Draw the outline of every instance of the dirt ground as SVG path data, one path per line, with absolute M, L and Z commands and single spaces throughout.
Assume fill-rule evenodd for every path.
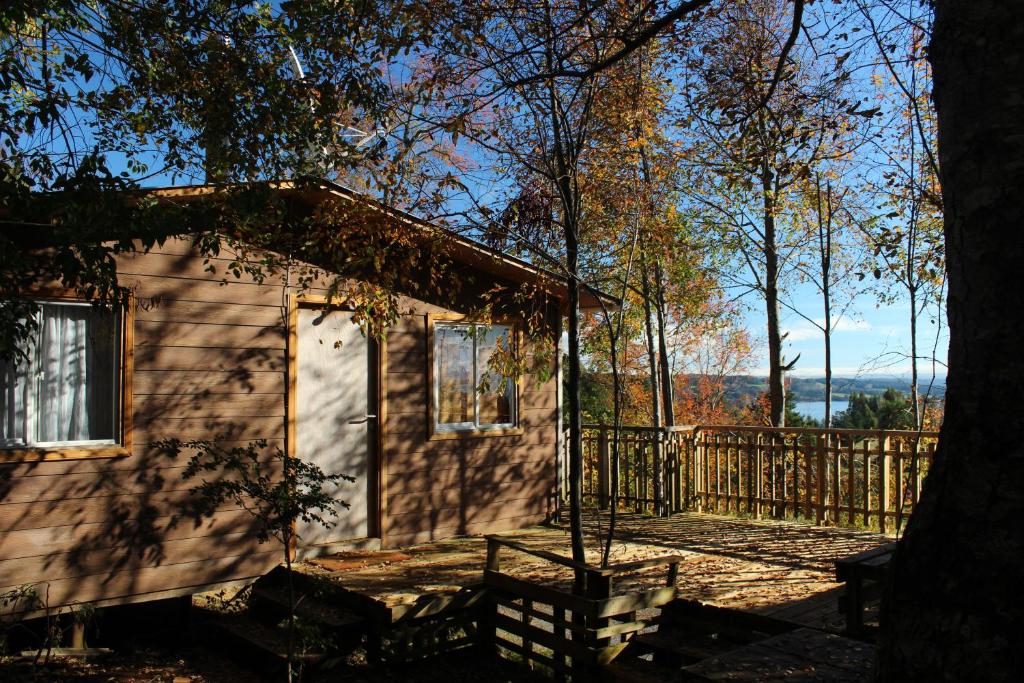
M 282 671 L 262 673 L 246 666 L 243 660 L 206 636 L 204 625 L 214 614 L 244 610 L 245 591 L 228 590 L 193 596 L 188 627 L 173 619 L 173 610 L 136 616 L 126 623 L 104 625 L 106 636 L 88 644 L 110 648 L 111 653 L 86 659 L 54 657 L 47 661 L 42 657 L 36 662 L 20 657 L 0 657 L 0 683 L 54 683 L 67 681 L 76 683 L 261 683 L 286 680 Z M 399 683 L 467 683 L 474 681 L 521 683 L 543 680 L 514 664 L 494 658 L 486 658 L 469 649 L 461 650 L 430 660 L 407 665 L 372 665 L 367 661 L 365 650 L 360 647 L 350 652 L 337 654 L 320 669 L 308 673 L 302 680 L 312 683 Z
M 226 653 L 215 652 L 201 646 L 193 646 L 170 652 L 154 649 L 112 654 L 103 658 L 86 661 L 70 660 L 39 665 L 34 672 L 30 663 L 0 661 L 0 680 L 13 683 L 54 683 L 67 681 L 83 683 L 262 683 L 266 681 L 283 680 L 283 676 L 263 676 L 239 665 Z M 411 665 L 384 667 L 369 666 L 359 652 L 330 668 L 314 674 L 308 679 L 315 682 L 370 683 L 467 683 L 474 681 L 521 683 L 544 680 L 509 663 L 482 658 L 469 651 L 461 651 L 432 660 Z

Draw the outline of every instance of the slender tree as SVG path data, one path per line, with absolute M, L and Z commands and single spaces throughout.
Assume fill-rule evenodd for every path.
M 824 116 L 843 77 L 823 72 L 814 65 L 809 50 L 799 53 L 789 51 L 793 18 L 789 4 L 775 0 L 748 0 L 729 7 L 708 24 L 710 42 L 692 59 L 698 85 L 689 102 L 689 112 L 694 118 L 697 143 L 711 172 L 690 196 L 720 212 L 727 237 L 735 247 L 746 277 L 737 277 L 736 285 L 743 290 L 756 292 L 764 301 L 769 365 L 768 387 L 771 425 L 784 426 L 785 385 L 784 376 L 797 362 L 784 360 L 781 312 L 785 282 L 794 275 L 793 261 L 803 244 L 802 218 L 794 216 L 796 190 L 818 162 L 834 153 L 830 145 L 834 120 Z
M 921 10 L 914 1 L 888 0 L 879 7 L 858 2 L 881 72 L 874 81 L 882 103 L 889 108 L 888 125 L 872 138 L 875 146 L 864 181 L 875 202 L 876 219 L 863 224 L 865 238 L 874 253 L 873 271 L 881 303 L 906 302 L 910 350 L 895 352 L 896 362 L 910 361 L 910 409 L 917 429 L 922 425 L 923 402 L 920 393 L 921 361 L 942 362 L 925 350 L 921 324 L 930 316 L 937 320 L 937 335 L 942 323 L 942 299 L 945 288 L 945 276 L 942 231 L 943 200 L 940 188 L 935 111 L 931 104 L 931 70 L 926 54 L 931 25 L 931 12 Z M 881 358 L 881 362 L 891 364 L 891 359 Z

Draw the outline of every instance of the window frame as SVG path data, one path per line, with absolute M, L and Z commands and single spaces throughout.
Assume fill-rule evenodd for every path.
M 29 445 L 0 446 L 0 464 L 9 463 L 111 458 L 121 458 L 131 455 L 133 428 L 133 397 L 132 386 L 134 363 L 134 328 L 135 298 L 134 293 L 129 293 L 123 304 L 117 307 L 115 329 L 118 336 L 118 372 L 115 384 L 117 416 L 115 420 L 115 435 L 113 440 L 104 440 L 65 442 L 39 442 Z M 51 303 L 77 305 L 91 305 L 93 301 L 66 290 L 55 289 L 35 291 L 24 297 L 40 304 Z
M 517 356 L 521 350 L 520 326 L 517 320 L 510 318 L 479 319 L 460 314 L 450 313 L 429 313 L 427 317 L 427 362 L 428 380 L 427 384 L 428 404 L 427 416 L 429 440 L 490 437 L 523 434 L 523 429 L 520 421 L 521 395 L 519 379 L 513 380 L 512 409 L 513 422 L 482 426 L 477 423 L 479 411 L 478 396 L 474 389 L 474 422 L 448 424 L 441 426 L 438 421 L 440 407 L 438 393 L 439 387 L 435 349 L 436 340 L 435 329 L 436 325 L 477 325 L 486 326 L 501 325 L 509 327 Z M 476 356 L 476 350 L 474 345 L 474 363 Z

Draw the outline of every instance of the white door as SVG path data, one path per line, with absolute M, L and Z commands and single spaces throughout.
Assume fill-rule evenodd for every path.
M 330 487 L 332 496 L 349 504 L 347 509 L 339 505 L 335 526 L 329 530 L 316 523 L 295 522 L 299 547 L 305 548 L 369 536 L 375 479 L 371 459 L 375 422 L 371 386 L 371 355 L 368 341 L 352 321 L 350 312 L 337 310 L 326 312 L 317 309 L 299 308 L 297 317 L 295 451 L 297 457 L 316 464 L 327 474 L 345 474 L 355 478 L 354 482 L 343 481 Z

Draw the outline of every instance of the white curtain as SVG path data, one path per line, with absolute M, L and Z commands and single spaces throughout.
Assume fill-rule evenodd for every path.
M 30 360 L 23 358 L 16 364 L 7 361 L 0 363 L 0 446 L 11 446 L 24 444 L 28 430 L 27 392 L 30 381 Z
M 105 311 L 88 306 L 46 305 L 38 337 L 37 360 L 38 393 L 37 398 L 37 440 L 41 442 L 100 440 L 113 438 L 113 388 L 114 360 L 112 316 Z
M 0 370 L 0 446 L 53 442 L 100 441 L 113 439 L 115 435 L 117 348 L 113 313 L 86 305 L 47 303 L 40 305 L 39 326 L 27 351 L 27 358 L 16 364 L 2 363 Z

